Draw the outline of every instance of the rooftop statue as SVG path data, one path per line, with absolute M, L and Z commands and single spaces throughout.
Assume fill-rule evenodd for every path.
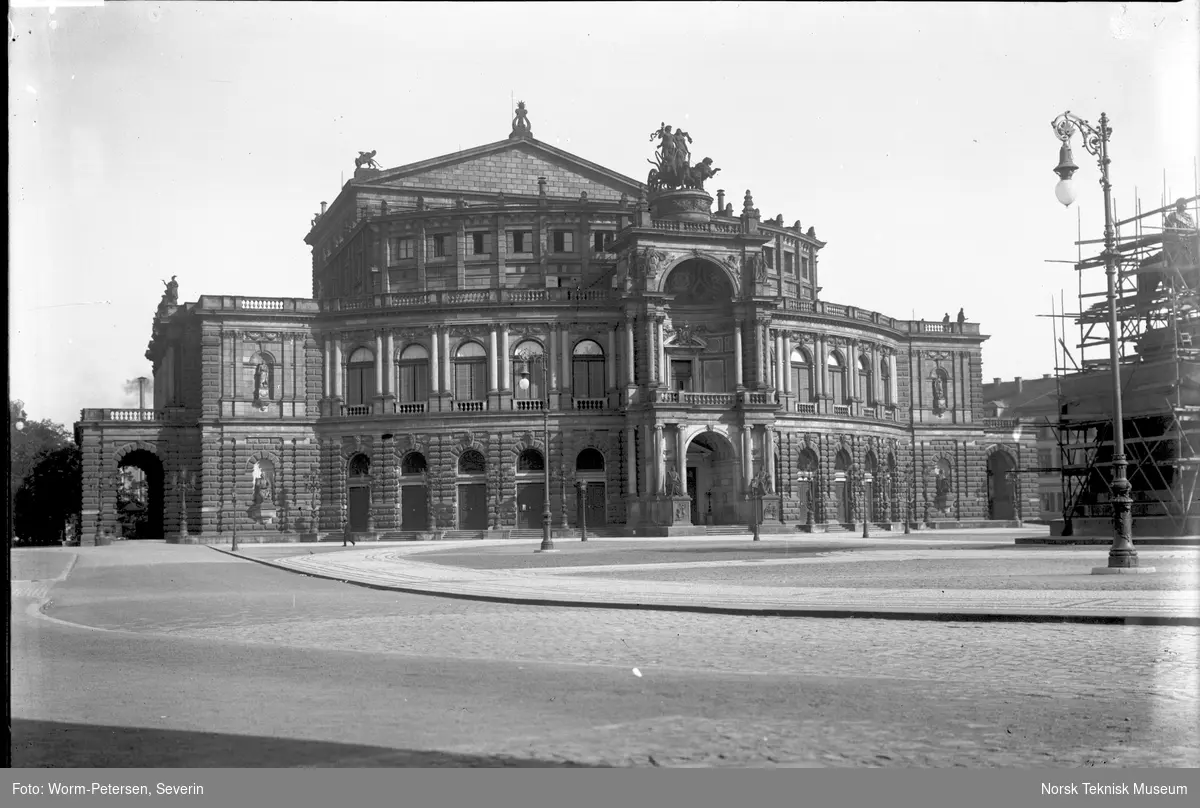
M 532 137 L 532 131 L 524 101 L 519 101 L 516 109 L 512 124 L 512 130 L 509 138 Z
M 356 169 L 365 167 L 371 169 L 380 169 L 379 165 L 374 159 L 377 150 L 372 150 L 368 152 L 360 151 L 358 156 L 355 160 L 355 165 Z
M 162 302 L 170 306 L 174 306 L 178 305 L 178 283 L 174 274 L 169 282 L 164 280 L 165 291 L 163 295 Z
M 650 135 L 650 140 L 659 139 L 659 148 L 655 151 L 655 161 L 647 161 L 656 167 L 649 172 L 647 184 L 653 191 L 681 188 L 703 190 L 703 182 L 715 175 L 720 169 L 712 169 L 712 158 L 705 157 L 698 165 L 693 167 L 690 162 L 691 156 L 689 145 L 693 142 L 690 134 L 683 130 L 675 130 L 664 122 L 661 127 Z

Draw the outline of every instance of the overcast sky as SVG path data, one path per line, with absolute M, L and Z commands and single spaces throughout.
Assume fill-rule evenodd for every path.
M 359 150 L 375 149 L 385 169 L 502 139 L 510 131 L 512 99 L 526 101 L 534 137 L 640 180 L 655 149 L 648 136 L 663 121 L 689 130 L 695 157 L 711 156 L 736 211 L 747 188 L 764 216 L 811 225 L 828 245 L 821 254 L 822 298 L 904 317 L 938 319 L 961 308 L 992 337 L 984 346 L 984 377 L 1040 376 L 1054 365 L 1048 309 L 1061 288 L 1076 293 L 1074 269 L 1045 259 L 1075 259 L 1078 220 L 1087 239 L 1103 235 L 1098 165 L 1074 140 L 1080 201 L 1066 210 L 1053 197 L 1058 146 L 1049 122 L 1066 109 L 1095 123 L 1108 112 L 1116 215 L 1196 192 L 1200 44 L 1197 0 L 1171 4 L 529 3 L 512 4 L 117 3 L 98 8 L 10 8 L 10 397 L 23 399 L 31 416 L 71 424 L 84 406 L 137 406 L 124 382 L 152 370 L 143 356 L 164 279 L 177 274 L 183 301 L 212 294 L 306 297 L 310 292 L 311 254 L 302 239 L 321 200 L 333 201 Z

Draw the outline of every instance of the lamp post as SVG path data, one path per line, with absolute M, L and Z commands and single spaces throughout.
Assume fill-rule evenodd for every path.
M 863 503 L 863 513 L 864 517 L 863 526 L 862 538 L 870 538 L 869 521 L 872 515 L 873 509 L 873 498 L 868 490 L 868 484 L 872 482 L 872 477 L 869 473 L 862 476 L 862 484 L 861 484 Z
M 587 482 L 578 479 L 575 483 L 577 494 L 577 517 L 581 530 L 581 541 L 587 541 L 586 506 L 586 498 Z
M 234 490 L 232 494 L 233 512 L 232 535 L 232 551 L 237 553 L 238 549 L 237 531 L 238 501 L 236 490 Z
M 1053 130 L 1061 142 L 1059 164 L 1054 170 L 1060 179 L 1055 188 L 1056 198 L 1065 206 L 1071 205 L 1077 196 L 1071 179 L 1078 167 L 1073 163 L 1070 145 L 1071 138 L 1076 130 L 1080 132 L 1085 149 L 1099 160 L 1104 203 L 1104 259 L 1107 281 L 1107 297 L 1109 320 L 1109 344 L 1113 405 L 1113 443 L 1112 514 L 1114 535 L 1108 558 L 1107 568 L 1093 568 L 1094 573 L 1138 568 L 1138 556 L 1132 541 L 1131 520 L 1131 487 L 1126 476 L 1127 464 L 1124 445 L 1116 300 L 1116 263 L 1115 240 L 1111 206 L 1111 186 L 1109 175 L 1108 143 L 1111 132 L 1106 113 L 1101 114 L 1098 128 L 1067 111 L 1051 121 Z
M 762 503 L 764 488 L 764 482 L 761 474 L 755 477 L 750 484 L 750 494 L 752 503 L 752 508 L 751 527 L 753 535 L 753 541 L 760 541 L 760 530 Z
M 542 540 L 539 548 L 534 552 L 556 552 L 551 536 L 550 472 L 549 394 L 547 390 L 543 402 L 544 463 L 544 495 L 542 519 Z M 522 365 L 522 370 L 518 385 L 521 390 L 528 391 L 531 386 L 529 367 L 531 363 L 543 361 L 541 353 L 534 355 L 521 355 Z M 545 382 L 543 378 L 543 387 Z

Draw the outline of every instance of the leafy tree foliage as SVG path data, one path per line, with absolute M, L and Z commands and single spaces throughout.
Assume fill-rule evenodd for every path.
M 63 426 L 48 419 L 34 421 L 27 416 L 22 400 L 9 400 L 10 445 L 10 529 L 23 539 L 34 540 L 34 534 L 25 535 L 25 527 L 36 530 L 40 541 L 56 541 L 61 538 L 62 526 L 68 515 L 77 515 L 81 509 L 81 467 L 78 450 L 71 436 Z M 30 508 L 48 509 L 44 518 L 31 513 Z M 52 530 L 48 526 L 51 518 L 60 520 Z

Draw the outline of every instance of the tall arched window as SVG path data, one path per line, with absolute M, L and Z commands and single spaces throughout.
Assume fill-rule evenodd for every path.
M 457 349 L 454 361 L 454 398 L 458 401 L 486 401 L 487 388 L 486 377 L 487 367 L 486 352 L 483 346 L 476 342 L 466 342 Z
M 583 340 L 575 345 L 572 358 L 573 382 L 572 388 L 574 399 L 593 399 L 605 397 L 605 358 L 601 346 L 593 340 Z
M 512 360 L 512 387 L 514 398 L 518 400 L 543 400 L 547 394 L 544 382 L 546 372 L 543 347 L 540 343 L 532 340 L 525 340 L 517 345 L 513 351 Z
M 827 360 L 828 370 L 828 391 L 835 404 L 847 404 L 846 375 L 846 369 L 841 354 L 836 351 L 831 351 Z
M 811 402 L 812 394 L 811 363 L 807 354 L 803 349 L 794 348 L 791 353 L 790 361 L 791 365 L 792 382 L 791 386 L 798 402 Z
M 397 362 L 398 383 L 396 387 L 400 402 L 411 403 L 427 401 L 429 396 L 429 367 L 428 352 L 423 345 L 413 344 L 406 347 L 401 353 Z
M 882 398 L 882 403 L 889 406 L 894 403 L 891 384 L 890 367 L 890 363 L 886 357 L 880 362 L 880 374 L 883 400 Z
M 874 404 L 875 396 L 871 386 L 872 381 L 871 366 L 869 358 L 865 356 L 860 356 L 858 364 L 858 382 L 859 396 L 865 404 Z
M 376 394 L 374 383 L 374 354 L 369 348 L 361 347 L 351 353 L 347 362 L 347 380 L 345 402 L 348 406 L 362 406 L 369 405 Z

